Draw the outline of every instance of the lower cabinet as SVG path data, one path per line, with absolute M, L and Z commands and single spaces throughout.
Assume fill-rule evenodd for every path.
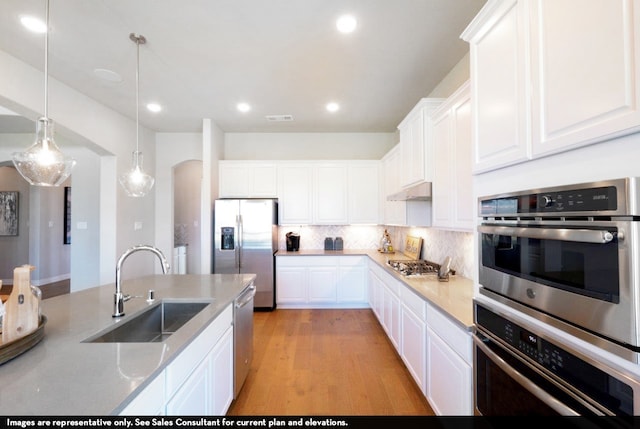
M 401 340 L 400 353 L 401 357 L 423 394 L 426 393 L 427 350 L 426 345 L 427 340 L 426 311 L 426 302 L 405 287 L 401 291 Z
M 364 308 L 368 306 L 367 295 L 367 256 L 305 256 L 276 256 L 276 305 L 281 308 Z
M 472 334 L 451 320 L 444 313 L 417 294 L 409 287 L 372 262 L 369 269 L 369 303 L 384 330 L 418 386 L 428 400 L 437 415 L 473 415 Z
M 461 329 L 435 308 L 429 305 L 427 321 L 427 385 L 426 396 L 437 415 L 473 415 L 473 398 L 472 341 L 470 333 Z
M 195 339 L 139 394 L 126 406 L 120 415 L 225 415 L 233 399 L 233 336 L 232 317 L 233 307 L 230 305 Z

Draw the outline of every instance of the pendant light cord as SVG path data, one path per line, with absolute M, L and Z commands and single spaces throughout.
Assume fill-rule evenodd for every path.
M 48 119 L 48 59 L 49 37 L 49 0 L 46 1 L 45 14 L 46 29 L 45 34 L 45 51 L 44 74 L 44 91 L 45 95 L 44 98 L 44 117 Z
M 137 51 L 136 60 L 136 165 L 138 165 L 139 141 L 139 65 L 140 39 L 139 36 L 136 40 Z

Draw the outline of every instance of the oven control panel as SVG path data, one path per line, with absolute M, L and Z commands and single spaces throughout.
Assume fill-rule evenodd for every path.
M 575 189 L 549 190 L 538 192 L 521 194 L 510 196 L 482 199 L 480 203 L 480 216 L 503 216 L 523 214 L 544 214 L 569 212 L 590 213 L 606 213 L 618 210 L 617 189 L 614 185 L 601 187 Z

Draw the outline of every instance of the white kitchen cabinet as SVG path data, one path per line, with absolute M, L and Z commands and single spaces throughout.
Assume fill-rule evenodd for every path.
M 293 224 L 297 225 L 308 224 L 313 224 L 312 199 L 313 173 L 312 165 L 308 163 L 292 162 L 294 163 L 278 163 L 278 193 L 279 203 L 278 208 L 279 224 Z
M 318 225 L 340 225 L 364 223 L 378 223 L 379 215 L 379 176 L 378 161 L 330 161 L 287 162 L 283 161 L 278 163 L 278 174 L 279 221 L 281 225 L 290 224 L 299 225 L 303 224 Z
M 370 274 L 369 278 L 375 282 L 374 293 L 376 293 L 374 310 L 382 327 L 399 354 L 401 341 L 400 335 L 401 329 L 401 317 L 399 291 L 403 287 L 399 280 L 395 279 L 382 268 L 375 264 L 370 264 L 369 271 Z
M 276 305 L 281 308 L 368 308 L 366 265 L 366 257 L 358 256 L 288 256 L 276 256 Z
M 256 161 L 228 161 L 224 160 L 219 162 L 219 196 L 222 198 L 277 198 L 277 170 L 276 163 L 272 162 Z
M 640 2 L 628 0 L 594 0 L 550 1 L 536 0 L 530 2 L 531 12 L 532 92 L 532 152 L 535 157 L 585 145 L 638 131 L 640 127 L 640 38 Z
M 380 165 L 379 161 L 350 161 L 348 165 L 348 185 L 347 189 L 348 199 L 348 224 L 378 224 L 380 221 Z
M 457 325 L 440 311 L 431 305 L 428 305 L 427 316 L 427 385 L 426 396 L 437 415 L 473 415 L 473 399 L 472 340 L 470 333 Z
M 210 354 L 211 382 L 211 398 L 210 409 L 212 415 L 225 415 L 231 404 L 234 398 L 234 355 L 233 330 L 229 329 L 215 345 Z
M 314 181 L 313 196 L 313 224 L 320 224 L 339 225 L 348 223 L 348 189 L 347 185 L 348 181 L 348 173 L 347 164 L 343 162 L 337 163 L 323 163 L 318 163 L 313 166 Z
M 368 301 L 367 290 L 367 257 L 363 256 L 350 256 L 348 257 L 340 257 L 337 274 L 337 302 L 344 304 L 353 303 L 360 304 Z
M 401 186 L 404 187 L 427 181 L 431 181 L 433 161 L 432 159 L 431 134 L 431 122 L 430 115 L 438 106 L 444 100 L 440 99 L 432 99 L 422 98 L 408 114 L 398 126 L 400 138 L 401 158 L 400 172 L 401 182 Z
M 470 82 L 467 81 L 439 107 L 433 117 L 434 171 L 432 190 L 432 226 L 445 229 L 468 231 L 472 231 L 475 226 L 472 168 L 471 104 L 470 91 Z
M 560 1 L 538 0 L 489 0 L 461 37 L 470 43 L 470 52 L 473 110 L 474 172 L 479 173 L 607 140 L 640 130 L 640 93 L 637 89 L 640 82 L 640 3 L 636 0 L 566 0 Z
M 233 399 L 233 328 L 232 324 L 233 308 L 230 303 L 211 324 L 181 352 L 174 359 L 154 380 L 124 408 L 120 415 L 225 415 Z
M 337 266 L 338 262 L 335 258 L 329 257 L 313 257 L 308 266 L 307 271 L 307 302 L 312 305 L 329 305 L 337 302 Z
M 529 78 L 527 50 L 527 40 L 528 22 L 525 2 L 516 0 L 490 0 L 471 23 L 462 36 L 470 45 L 470 61 L 472 89 L 472 104 L 475 117 L 473 124 L 474 147 L 473 156 L 474 172 L 487 171 L 529 159 L 530 155 L 528 108 L 529 98 L 527 91 Z
M 401 340 L 400 345 L 401 349 L 400 353 L 401 357 L 415 381 L 423 393 L 426 394 L 426 381 L 427 352 L 426 343 L 427 339 L 426 322 L 426 302 L 405 287 L 400 290 L 401 310 Z
M 398 192 L 402 189 L 400 176 L 401 168 L 401 151 L 400 144 L 396 144 L 382 159 L 382 178 L 383 182 L 381 199 L 383 203 L 383 223 L 387 225 L 404 225 L 406 221 L 406 201 L 388 201 L 387 196 Z

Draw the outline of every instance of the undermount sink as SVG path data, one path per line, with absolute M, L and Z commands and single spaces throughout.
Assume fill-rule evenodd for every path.
M 169 301 L 163 300 L 157 304 L 147 309 L 124 323 L 119 323 L 82 341 L 86 343 L 139 343 L 162 342 L 186 323 L 207 306 L 211 302 L 195 302 Z

